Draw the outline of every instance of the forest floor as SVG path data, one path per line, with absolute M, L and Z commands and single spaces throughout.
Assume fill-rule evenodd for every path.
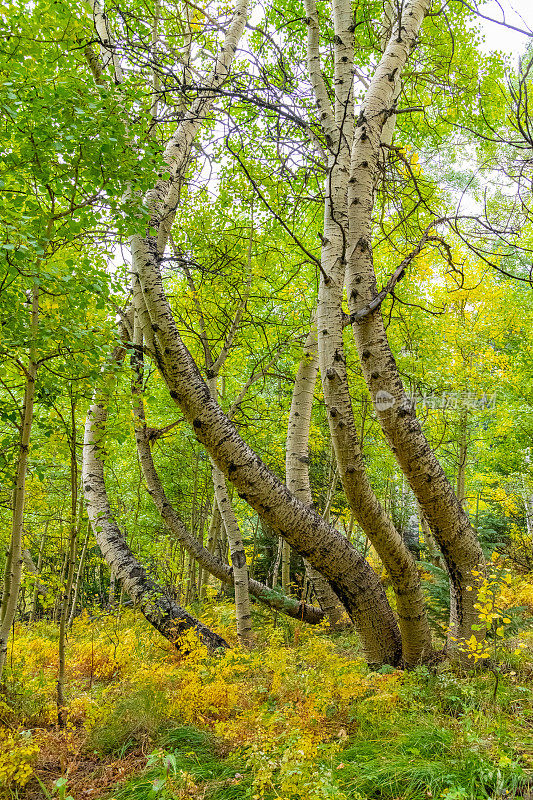
M 68 642 L 68 724 L 64 731 L 56 727 L 57 626 L 47 621 L 17 627 L 10 649 L 6 694 L 0 697 L 0 797 L 22 800 L 107 798 L 116 800 L 276 798 L 282 800 L 411 800 L 533 797 L 533 632 L 516 631 L 498 645 L 496 670 L 468 672 L 444 663 L 433 671 L 421 667 L 406 673 L 388 668 L 372 673 L 359 655 L 354 633 L 332 634 L 259 611 L 254 612 L 257 646 L 250 652 L 237 647 L 214 657 L 194 642 L 184 657 L 152 630 L 136 612 L 83 614 L 76 620 Z M 232 604 L 220 603 L 205 610 L 203 618 L 234 643 Z

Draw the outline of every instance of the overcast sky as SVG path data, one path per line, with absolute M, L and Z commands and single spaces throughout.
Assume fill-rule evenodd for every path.
M 480 5 L 479 10 L 487 16 L 502 20 L 502 9 L 507 22 L 521 28 L 527 27 L 533 31 L 533 0 L 502 0 L 498 3 L 494 0 L 490 0 Z M 485 37 L 487 50 L 503 50 L 512 55 L 518 56 L 525 51 L 528 41 L 533 41 L 526 36 L 508 29 L 500 25 L 486 21 L 481 23 Z

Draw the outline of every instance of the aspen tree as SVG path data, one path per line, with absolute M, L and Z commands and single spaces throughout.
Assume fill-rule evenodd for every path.
M 107 419 L 107 404 L 104 391 L 104 398 L 96 398 L 88 411 L 85 427 L 82 479 L 87 512 L 97 541 L 105 559 L 132 600 L 138 604 L 147 620 L 164 636 L 179 647 L 182 634 L 189 629 L 195 631 L 203 643 L 212 650 L 221 647 L 227 647 L 225 640 L 189 614 L 171 598 L 147 575 L 146 571 L 134 556 L 127 544 L 112 514 L 104 479 L 103 440 Z M 111 361 L 120 362 L 124 357 L 124 347 L 118 346 Z
M 289 544 L 326 578 L 357 624 L 369 659 L 415 664 L 432 658 L 431 638 L 416 564 L 368 481 L 351 406 L 342 331 L 350 319 L 361 365 L 383 432 L 405 475 L 446 561 L 452 584 L 451 635 L 456 638 L 469 638 L 477 621 L 475 591 L 466 592 L 473 574 L 484 563 L 476 536 L 441 467 L 424 436 L 404 390 L 386 336 L 380 306 L 405 269 L 429 241 L 431 225 L 382 292 L 377 293 L 372 251 L 373 223 L 379 172 L 392 141 L 405 68 L 417 43 L 430 0 L 412 0 L 399 7 L 386 2 L 382 23 L 376 22 L 382 51 L 366 87 L 357 121 L 353 93 L 355 30 L 350 3 L 338 0 L 332 3 L 333 41 L 333 98 L 322 72 L 320 22 L 315 0 L 306 0 L 308 67 L 328 158 L 317 326 L 321 377 L 339 474 L 354 516 L 375 547 L 385 565 L 395 591 L 403 648 L 401 657 L 396 623 L 377 577 L 332 526 L 282 488 L 257 455 L 246 445 L 210 392 L 184 342 L 164 290 L 161 269 L 190 162 L 192 148 L 206 118 L 215 113 L 214 102 L 229 76 L 247 12 L 246 3 L 238 1 L 211 74 L 201 76 L 202 86 L 195 99 L 180 111 L 181 118 L 161 154 L 161 169 L 143 200 L 151 222 L 140 220 L 131 239 L 133 299 L 137 321 L 142 330 L 146 351 L 157 365 L 173 398 L 215 464 L 264 521 L 282 535 L 285 556 L 282 582 L 287 585 Z M 346 286 L 350 315 L 341 309 Z
M 220 491 L 214 499 L 211 523 L 206 547 L 191 533 L 166 495 L 154 463 L 146 432 L 146 423 L 142 392 L 142 369 L 143 357 L 138 326 L 135 322 L 132 358 L 133 378 L 132 382 L 133 408 L 136 421 L 135 435 L 139 460 L 147 488 L 166 526 L 171 533 L 206 572 L 221 580 L 225 584 L 234 584 L 235 580 L 234 570 L 215 556 L 215 532 L 222 524 L 222 515 L 219 509 L 218 500 L 224 505 L 224 497 L 228 497 L 227 490 Z M 265 585 L 247 576 L 248 589 L 260 602 L 289 616 L 313 624 L 320 622 L 324 618 L 320 609 L 305 603 L 301 603 L 272 591 Z M 237 399 L 237 403 L 242 398 L 246 385 Z M 211 359 L 209 370 L 213 369 L 215 362 Z M 209 347 L 206 339 L 205 346 Z
M 294 383 L 289 414 L 286 447 L 286 483 L 289 490 L 303 502 L 311 507 L 313 503 L 309 475 L 309 438 L 314 391 L 318 374 L 318 350 L 316 324 L 313 320 L 310 332 L 306 338 Z M 306 571 L 322 609 L 328 617 L 332 627 L 336 627 L 346 615 L 346 611 L 327 582 L 318 571 L 306 562 Z
M 396 664 L 401 657 L 399 637 L 395 620 L 379 581 L 369 566 L 334 529 L 319 521 L 319 517 L 301 504 L 297 507 L 289 494 L 284 495 L 282 484 L 277 483 L 253 453 L 251 461 L 248 449 L 213 400 L 213 406 L 207 402 L 209 391 L 181 340 L 163 291 L 156 258 L 163 255 L 169 238 L 176 205 L 192 143 L 213 101 L 216 90 L 229 71 L 244 25 L 247 5 L 241 0 L 237 4 L 214 70 L 204 92 L 190 107 L 166 146 L 162 158 L 170 173 L 170 178 L 159 178 L 144 200 L 151 214 L 151 228 L 156 230 L 156 235 L 134 235 L 131 241 L 133 276 L 133 298 L 148 350 L 155 358 L 173 397 L 177 401 L 213 459 L 235 485 L 246 500 L 292 542 L 302 554 L 317 562 L 330 580 L 344 584 L 342 594 L 362 636 L 368 659 L 374 663 L 388 661 Z M 244 455 L 248 469 L 239 471 L 233 462 L 239 451 Z M 185 381 L 186 393 L 182 396 L 175 382 L 178 376 Z M 217 429 L 219 424 L 232 431 L 221 435 Z M 203 425 L 210 434 L 209 439 L 199 435 Z M 255 486 L 255 493 L 249 492 L 250 478 Z M 352 565 L 347 578 L 346 557 Z M 242 475 L 241 487 L 237 482 L 237 471 Z
M 354 136 L 354 106 L 353 83 L 354 33 L 351 5 L 347 0 L 333 0 L 334 42 L 334 103 L 330 102 L 321 68 L 319 19 L 315 0 L 306 0 L 308 68 L 323 132 L 329 148 L 328 170 L 326 179 L 323 238 L 317 319 L 320 371 L 330 430 L 340 475 L 347 498 L 357 520 L 374 546 L 390 576 L 395 593 L 406 664 L 415 664 L 424 660 L 432 653 L 431 636 L 417 567 L 401 536 L 381 505 L 368 480 L 355 424 L 349 389 L 343 340 L 344 318 L 342 307 L 346 267 L 352 234 L 349 218 L 348 203 L 351 153 Z
M 350 158 L 347 186 L 347 206 L 349 237 L 345 248 L 336 248 L 337 255 L 346 259 L 346 285 L 353 332 L 357 347 L 362 371 L 373 401 L 376 414 L 389 445 L 406 477 L 441 550 L 449 572 L 452 590 L 449 634 L 460 640 L 483 637 L 483 631 L 471 627 L 478 624 L 477 591 L 470 589 L 477 584 L 473 574 L 483 568 L 483 554 L 475 533 L 442 468 L 423 433 L 414 408 L 406 393 L 390 348 L 379 305 L 375 309 L 371 303 L 377 297 L 376 280 L 372 255 L 372 216 L 374 205 L 376 176 L 381 158 L 384 126 L 394 106 L 397 84 L 410 54 L 416 46 L 417 37 L 430 4 L 429 0 L 411 0 L 397 13 L 390 38 L 364 97 L 355 129 Z
M 49 522 L 47 519 L 44 532 L 41 538 L 36 569 L 36 578 L 33 593 L 30 613 L 29 622 L 31 623 L 35 621 L 37 613 L 38 600 L 38 596 L 40 592 L 46 593 L 47 590 L 41 585 L 38 579 L 38 575 L 40 574 L 42 567 L 44 549 L 46 542 L 46 538 Z
M 145 194 L 144 203 L 151 216 L 150 231 L 132 235 L 131 244 L 134 305 L 148 352 L 154 357 L 174 399 L 217 465 L 238 489 L 240 494 L 265 520 L 273 525 L 312 565 L 317 566 L 330 582 L 352 616 L 361 635 L 368 660 L 372 663 L 400 663 L 401 644 L 397 625 L 380 581 L 368 564 L 338 532 L 290 494 L 246 445 L 210 394 L 180 336 L 162 286 L 158 261 L 163 255 L 168 243 L 192 144 L 213 104 L 218 89 L 229 73 L 237 46 L 243 31 L 247 12 L 247 0 L 237 0 L 233 15 L 210 77 L 206 77 L 204 90 L 185 112 L 161 155 L 168 175 L 158 177 L 152 189 Z M 90 491 L 97 494 L 102 504 L 105 490 L 100 460 L 94 458 L 94 450 L 86 450 L 88 472 L 98 475 L 96 490 L 87 483 Z M 100 403 L 91 408 L 86 429 L 86 442 L 92 445 L 93 423 L 105 423 L 105 411 Z M 107 520 L 111 514 L 106 506 L 101 516 Z
M 251 620 L 248 571 L 244 546 L 240 529 L 227 489 L 225 475 L 212 459 L 212 477 L 216 502 L 229 545 L 234 585 L 237 632 L 239 642 L 245 646 L 251 646 L 253 642 Z M 188 282 L 192 289 L 200 324 L 202 345 L 204 350 L 207 384 L 212 397 L 218 400 L 217 380 L 223 368 L 232 347 L 235 336 L 241 323 L 242 314 L 249 296 L 251 280 L 251 260 L 253 237 L 253 220 L 249 237 L 246 268 L 248 277 L 245 291 L 238 305 L 219 354 L 215 358 L 208 338 L 203 315 L 192 276 L 187 270 Z

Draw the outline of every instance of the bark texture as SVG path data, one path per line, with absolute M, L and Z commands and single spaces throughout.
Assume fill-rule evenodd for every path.
M 212 468 L 212 476 L 217 504 L 227 536 L 230 550 L 235 592 L 235 600 L 237 631 L 237 635 L 240 643 L 246 646 L 251 646 L 253 642 L 252 634 L 250 604 L 248 572 L 244 547 L 239 526 L 233 510 L 228 492 L 224 475 L 218 466 L 213 461 Z
M 353 62 L 354 36 L 350 2 L 335 0 L 333 6 L 335 69 L 335 105 L 330 107 L 319 66 L 318 20 L 315 0 L 306 0 L 308 31 L 308 62 L 321 122 L 329 147 L 328 170 L 325 189 L 324 225 L 317 319 L 320 372 L 331 435 L 340 476 L 346 496 L 357 521 L 374 546 L 389 574 L 395 592 L 405 660 L 407 664 L 420 663 L 431 654 L 431 636 L 416 563 L 395 527 L 376 497 L 368 480 L 361 450 L 350 397 L 343 340 L 344 318 L 342 307 L 347 259 L 352 235 L 348 203 L 352 143 L 354 135 Z
M 169 388 L 171 396 L 193 428 L 197 437 L 227 477 L 236 487 L 240 495 L 304 557 L 326 577 L 349 612 L 361 636 L 368 659 L 373 663 L 398 663 L 401 658 L 401 645 L 397 625 L 379 580 L 369 565 L 340 534 L 311 509 L 299 501 L 288 490 L 267 468 L 261 460 L 241 438 L 234 426 L 211 395 L 195 363 L 182 341 L 162 286 L 160 273 L 148 239 L 138 238 L 134 254 L 134 269 L 141 291 L 134 294 L 137 303 L 142 294 L 149 320 L 148 334 L 152 336 L 154 354 L 159 368 Z
M 155 240 L 157 252 L 162 255 L 167 245 L 175 215 L 181 187 L 192 143 L 217 97 L 217 90 L 225 81 L 231 68 L 237 47 L 244 31 L 248 9 L 248 0 L 236 0 L 232 17 L 223 43 L 217 56 L 213 71 L 206 81 L 204 89 L 190 107 L 182 112 L 182 121 L 168 142 L 162 157 L 171 175 L 168 180 L 159 179 L 147 195 L 146 202 L 153 214 L 152 224 L 156 227 L 158 232 Z
M 239 642 L 245 646 L 252 647 L 253 641 L 251 623 L 249 580 L 246 555 L 240 529 L 227 489 L 225 476 L 216 463 L 211 459 L 212 469 L 212 477 L 216 502 L 229 545 L 234 583 L 237 633 Z M 204 337 L 204 347 L 210 366 L 210 376 L 208 380 L 208 386 L 212 397 L 216 400 L 217 396 L 217 380 L 218 374 L 229 352 L 233 338 L 239 324 L 242 311 L 242 304 L 240 304 L 225 342 L 222 352 L 215 363 L 205 335 Z
M 181 635 L 192 628 L 209 650 L 228 646 L 224 639 L 190 615 L 165 593 L 148 575 L 143 567 L 133 555 L 112 515 L 104 480 L 102 437 L 107 421 L 107 409 L 104 401 L 93 403 L 88 412 L 85 429 L 83 469 L 82 477 L 87 511 L 96 539 L 105 559 L 132 600 L 138 604 L 147 620 L 179 649 Z
M 207 548 L 189 531 L 180 516 L 167 497 L 154 463 L 152 454 L 146 434 L 146 424 L 144 408 L 137 378 L 134 388 L 134 413 L 136 420 L 135 435 L 139 460 L 148 491 L 167 528 L 194 559 L 209 573 L 226 584 L 235 585 L 234 569 L 215 557 L 216 540 L 215 529 L 220 527 L 222 520 L 217 501 L 214 506 Z M 261 582 L 248 578 L 249 591 L 262 603 L 291 617 L 312 624 L 317 624 L 323 620 L 324 614 L 320 609 L 308 604 L 299 602 L 272 590 Z M 143 357 L 137 349 L 132 356 L 134 373 L 139 369 L 138 360 Z
M 303 352 L 294 383 L 289 415 L 286 445 L 286 483 L 288 488 L 297 498 L 310 507 L 313 505 L 311 487 L 309 477 L 309 437 L 314 391 L 318 374 L 318 348 L 316 326 L 314 322 L 304 344 Z M 321 607 L 328 617 L 332 627 L 336 627 L 346 615 L 346 611 L 328 583 L 317 570 L 306 561 L 306 572 Z
M 101 66 L 95 62 L 93 57 L 88 54 L 88 61 L 96 80 L 100 83 L 102 67 L 104 70 L 109 66 L 112 68 L 114 81 L 117 85 L 123 83 L 123 73 L 115 42 L 113 40 L 110 29 L 108 19 L 98 0 L 89 0 L 93 15 L 93 23 L 99 40 L 100 50 Z
M 239 39 L 243 32 L 247 7 L 246 0 L 238 1 L 210 83 L 200 99 L 194 102 L 166 147 L 163 159 L 170 173 L 169 181 L 158 180 L 144 200 L 151 213 L 151 226 L 158 232 L 154 236 L 141 232 L 132 238 L 133 296 L 147 346 L 153 355 L 175 401 L 216 464 L 236 487 L 240 495 L 303 556 L 326 577 L 352 617 L 361 636 L 367 658 L 370 662 L 398 664 L 401 659 L 401 643 L 397 624 L 380 581 L 369 565 L 338 532 L 290 493 L 246 444 L 212 397 L 193 360 L 181 339 L 162 285 L 159 263 L 169 237 L 181 184 L 193 140 L 212 104 L 218 86 L 227 77 Z M 353 30 L 346 57 L 339 57 L 336 73 L 339 118 L 349 112 L 343 108 L 343 99 L 351 93 L 351 82 L 344 79 L 351 73 Z M 350 12 L 349 7 L 343 10 L 340 26 L 344 31 Z M 349 133 L 345 138 L 343 152 L 349 151 Z
M 456 638 L 483 637 L 483 631 L 472 631 L 472 625 L 478 622 L 476 591 L 467 591 L 467 586 L 476 586 L 472 571 L 483 567 L 483 555 L 475 533 L 445 474 L 424 435 L 412 404 L 406 394 L 388 340 L 379 308 L 353 324 L 353 329 L 363 374 L 368 385 L 382 430 L 420 505 L 447 564 L 452 588 L 451 613 L 451 632 Z M 351 158 L 348 205 L 349 213 L 350 247 L 347 253 L 347 290 L 350 313 L 355 316 L 371 303 L 377 293 L 372 250 L 372 218 L 375 184 L 381 150 L 384 125 L 390 113 L 397 90 L 397 81 L 414 46 L 425 15 L 430 5 L 429 0 L 413 0 L 404 6 L 400 19 L 396 19 L 390 39 L 368 89 L 356 126 Z

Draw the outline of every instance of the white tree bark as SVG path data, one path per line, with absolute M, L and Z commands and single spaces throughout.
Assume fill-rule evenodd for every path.
M 220 519 L 224 526 L 232 560 L 232 570 L 227 570 L 226 565 L 217 561 L 215 570 L 224 582 L 235 585 L 237 623 L 239 639 L 251 641 L 251 633 L 247 630 L 250 613 L 249 592 L 253 593 L 260 601 L 289 615 L 313 623 L 320 621 L 322 614 L 316 609 L 303 603 L 297 603 L 274 592 L 270 592 L 266 586 L 250 579 L 247 573 L 246 558 L 239 528 L 229 497 L 223 475 L 212 461 L 217 513 L 213 513 L 213 521 Z M 210 345 L 203 313 L 192 276 L 185 266 L 185 272 L 193 297 L 200 327 L 200 338 L 203 346 L 208 384 L 212 396 L 216 395 L 217 378 L 228 356 L 240 325 L 251 287 L 251 258 L 253 238 L 253 223 L 249 239 L 247 262 L 247 282 L 244 294 L 238 305 L 219 354 L 215 358 Z M 186 542 L 189 537 L 183 524 L 164 496 L 164 492 L 153 463 L 150 450 L 143 441 L 139 431 L 136 435 L 140 460 L 149 490 L 169 527 L 201 565 L 213 574 L 213 560 L 196 540 L 192 548 Z M 138 390 L 141 384 L 139 374 L 142 370 L 142 357 L 140 347 L 142 336 L 136 317 L 134 334 L 138 357 L 134 359 L 134 370 L 137 374 L 137 385 L 134 389 L 136 400 L 134 411 L 140 423 L 139 429 L 146 427 L 142 397 Z M 246 383 L 230 410 L 230 417 L 255 378 L 251 377 Z M 172 248 L 176 251 L 174 240 L 170 237 Z M 139 297 L 138 289 L 134 289 L 134 296 Z M 235 563 L 240 565 L 235 571 Z M 212 555 L 214 547 L 209 548 Z
M 451 635 L 460 639 L 468 639 L 473 634 L 478 638 L 483 638 L 483 631 L 474 631 L 471 626 L 479 622 L 476 609 L 477 591 L 467 591 L 467 586 L 477 586 L 472 570 L 483 569 L 483 555 L 476 536 L 441 467 L 423 434 L 414 410 L 406 394 L 389 346 L 380 310 L 376 309 L 352 326 L 363 373 L 373 399 L 377 416 L 390 446 L 407 478 L 446 561 L 452 585 Z M 384 125 L 393 108 L 398 79 L 414 46 L 425 15 L 429 7 L 429 0 L 412 0 L 403 7 L 400 19 L 396 19 L 390 39 L 370 84 L 358 120 L 352 149 L 348 199 L 350 244 L 347 254 L 347 289 L 350 312 L 355 315 L 368 305 L 377 294 L 372 254 L 372 216 L 376 176 L 380 157 Z M 383 397 L 391 399 L 388 403 L 380 402 Z
M 162 286 L 159 270 L 147 241 L 137 237 L 135 251 L 134 270 L 149 316 L 148 335 L 153 335 L 154 351 L 158 366 L 169 388 L 171 396 L 181 409 L 197 436 L 226 476 L 236 487 L 240 495 L 302 555 L 327 578 L 351 615 L 361 635 L 367 656 L 372 663 L 388 662 L 397 663 L 401 657 L 399 636 L 394 618 L 379 580 L 368 564 L 336 530 L 327 524 L 313 511 L 293 497 L 284 485 L 266 468 L 257 455 L 248 447 L 214 400 L 181 339 Z M 134 292 L 138 302 L 141 292 Z
M 239 39 L 243 31 L 247 6 L 245 0 L 238 1 L 214 70 L 201 97 L 194 102 L 168 143 L 162 159 L 171 175 L 168 180 L 160 178 L 145 199 L 151 214 L 151 225 L 158 233 L 148 237 L 142 232 L 132 238 L 132 264 L 134 276 L 134 300 L 147 345 L 154 356 L 171 394 L 214 461 L 252 507 L 281 533 L 290 544 L 325 575 L 351 615 L 361 635 L 368 660 L 373 663 L 400 663 L 401 645 L 397 626 L 380 581 L 368 564 L 335 529 L 291 495 L 244 442 L 210 394 L 180 336 L 162 287 L 158 261 L 165 251 L 192 142 L 210 109 L 218 88 L 228 75 Z M 341 80 L 343 74 L 339 63 L 337 95 L 339 110 L 344 102 L 343 116 L 351 111 L 342 98 L 352 93 Z M 349 163 L 348 133 L 338 142 L 345 171 Z
M 88 412 L 85 429 L 83 468 L 82 478 L 87 511 L 96 539 L 105 559 L 132 600 L 139 605 L 145 617 L 159 632 L 179 648 L 181 634 L 190 629 L 195 631 L 202 642 L 211 649 L 228 646 L 224 639 L 191 616 L 164 592 L 147 574 L 145 570 L 132 554 L 112 514 L 104 482 L 103 445 L 102 438 L 107 420 L 107 403 L 102 399 L 91 406 Z M 114 359 L 119 361 L 124 355 L 115 350 Z
M 98 0 L 88 0 L 92 9 L 94 26 L 99 40 L 102 66 L 104 70 L 110 65 L 113 71 L 114 82 L 118 85 L 123 83 L 123 73 L 118 53 L 111 34 L 108 18 Z M 96 78 L 95 64 L 91 66 L 91 60 L 89 57 L 89 63 Z
M 139 460 L 148 491 L 167 528 L 194 559 L 209 573 L 224 583 L 233 585 L 234 579 L 233 568 L 214 557 L 215 543 L 209 541 L 205 549 L 199 539 L 190 533 L 180 516 L 167 497 L 154 463 L 150 446 L 145 434 L 146 424 L 142 396 L 139 391 L 139 380 L 137 376 L 134 380 L 134 413 L 136 421 L 135 435 Z M 308 604 L 301 603 L 272 591 L 268 587 L 256 580 L 249 579 L 249 591 L 262 603 L 287 615 L 311 624 L 317 624 L 324 618 L 321 610 Z M 220 525 L 220 513 L 215 502 L 213 514 L 214 526 Z M 132 356 L 132 363 L 143 357 L 137 349 Z M 139 367 L 134 363 L 133 368 L 135 373 Z
M 236 619 L 238 640 L 243 645 L 248 647 L 252 645 L 251 614 L 246 556 L 238 523 L 231 504 L 223 474 L 214 462 L 212 462 L 212 476 L 216 501 L 229 544 L 232 564 L 232 575 L 235 594 Z M 132 387 L 135 399 L 134 412 L 141 428 L 136 435 L 141 464 L 152 492 L 157 488 L 161 492 L 158 479 L 145 436 L 145 420 L 141 394 L 142 382 L 142 349 L 143 335 L 137 317 L 134 322 L 133 343 L 136 350 L 133 358 L 135 378 Z M 214 362 L 204 328 L 202 338 L 211 376 L 208 381 L 211 394 L 215 397 L 217 390 L 217 374 L 229 352 L 232 340 L 238 327 L 242 311 L 240 304 L 220 357 Z M 198 541 L 197 552 L 204 551 L 202 544 Z
M 218 54 L 214 68 L 199 96 L 185 112 L 182 120 L 173 135 L 168 142 L 162 157 L 170 173 L 170 178 L 166 180 L 161 177 L 147 194 L 146 204 L 153 214 L 151 224 L 158 229 L 156 240 L 157 251 L 161 256 L 165 250 L 170 234 L 186 166 L 188 162 L 192 143 L 203 124 L 217 96 L 217 90 L 227 78 L 233 62 L 236 50 L 244 30 L 248 8 L 248 0 L 236 0 L 231 20 L 223 43 Z
M 215 461 L 211 460 L 212 466 L 212 477 L 217 504 L 229 545 L 234 582 L 237 632 L 239 642 L 245 646 L 250 647 L 253 643 L 253 637 L 252 633 L 249 588 L 249 580 L 246 556 L 239 525 L 233 509 L 227 489 L 225 477 Z M 208 380 L 208 384 L 212 397 L 216 400 L 217 388 L 217 375 L 220 368 L 217 364 L 223 364 L 224 358 L 212 368 L 212 376 Z M 226 353 L 230 351 L 228 346 Z
M 533 497 L 531 495 L 524 500 L 525 505 L 526 521 L 527 530 L 528 534 L 531 539 L 531 554 L 533 557 Z
M 286 484 L 290 491 L 299 499 L 311 508 L 313 504 L 309 474 L 309 436 L 314 392 L 318 373 L 318 347 L 316 325 L 314 321 L 306 339 L 301 359 L 295 379 L 289 415 L 286 445 Z M 346 611 L 325 579 L 309 564 L 305 561 L 306 571 L 321 607 L 328 617 L 331 627 L 337 627 L 346 616 Z
M 416 564 L 404 542 L 376 497 L 368 480 L 355 423 L 348 384 L 343 337 L 344 322 L 342 308 L 346 265 L 351 233 L 348 205 L 350 170 L 350 149 L 353 137 L 353 105 L 350 67 L 349 90 L 339 77 L 346 59 L 347 45 L 352 52 L 348 63 L 353 63 L 353 38 L 350 5 L 343 0 L 334 0 L 333 15 L 335 27 L 335 84 L 343 89 L 343 102 L 339 103 L 336 87 L 335 132 L 332 138 L 325 191 L 324 227 L 317 318 L 320 371 L 330 430 L 339 472 L 347 498 L 356 518 L 377 551 L 390 577 L 395 593 L 406 664 L 420 663 L 431 654 L 431 636 Z M 316 67 L 318 44 L 308 38 L 309 59 Z M 323 129 L 327 138 L 331 125 L 330 118 L 326 117 Z M 311 78 L 316 91 L 321 92 L 318 77 Z M 319 93 L 316 98 L 320 110 L 322 106 Z M 307 0 L 309 8 L 312 0 Z
M 239 526 L 229 498 L 224 475 L 218 466 L 213 461 L 212 466 L 212 473 L 216 499 L 219 510 L 229 543 L 235 590 L 235 600 L 237 631 L 239 642 L 245 646 L 250 647 L 253 643 L 251 620 L 248 571 L 245 551 Z

